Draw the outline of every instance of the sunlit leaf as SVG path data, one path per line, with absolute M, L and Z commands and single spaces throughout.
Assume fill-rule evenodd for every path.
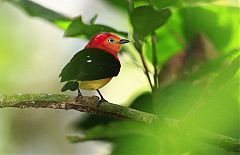
M 182 0 L 182 3 L 187 6 L 195 6 L 210 5 L 208 4 L 214 5 L 225 6 L 234 7 L 232 6 L 236 7 L 239 7 L 239 0 L 193 0 L 195 1 L 191 0 Z
M 64 29 L 68 26 L 71 20 L 70 18 L 60 13 L 58 13 L 52 10 L 38 4 L 34 2 L 26 0 L 7 0 L 10 2 L 24 10 L 25 12 L 31 16 L 43 18 L 44 19 L 55 24 L 60 27 Z
M 141 38 L 142 39 L 148 35 L 149 34 L 153 32 L 160 27 L 164 25 L 168 18 L 170 17 L 171 13 L 169 9 L 155 10 L 152 7 L 148 6 L 140 6 L 142 7 L 135 8 L 131 14 L 130 16 L 131 20 L 131 24 L 133 25 L 134 30 Z
M 82 21 L 82 17 L 80 16 L 79 16 L 71 23 L 67 29 L 64 34 L 65 37 L 75 37 L 79 36 L 88 38 L 89 39 L 93 36 L 100 33 L 105 32 L 110 32 L 118 34 L 126 37 L 127 35 L 127 33 L 125 32 L 118 31 L 110 27 L 104 25 L 96 24 L 92 25 L 86 24 Z
M 228 66 L 221 72 L 212 84 L 211 86 L 217 88 L 222 87 L 220 86 L 225 84 L 223 83 L 225 83 L 232 79 L 240 68 L 239 69 L 240 65 L 240 56 L 238 57 Z
M 133 0 L 135 6 L 141 6 L 149 4 L 150 1 L 154 7 L 158 7 L 156 8 L 160 9 L 167 7 L 171 7 L 170 6 L 178 4 L 179 0 Z M 128 2 L 125 0 L 117 0 L 119 1 L 113 0 L 103 0 L 105 1 L 113 6 L 115 6 L 117 8 L 125 10 L 128 10 Z
M 155 6 L 159 9 L 162 9 L 163 8 L 172 6 L 178 4 L 179 0 L 152 0 L 152 2 L 154 5 Z
M 239 78 L 235 76 L 238 70 L 239 72 L 239 67 L 240 57 L 238 57 L 230 64 L 225 67 L 224 68 L 213 81 L 206 89 L 204 93 L 201 97 L 196 103 L 201 102 L 202 106 L 199 108 L 195 114 L 195 123 L 205 128 L 233 137 L 238 138 L 239 134 L 239 126 L 235 126 L 239 121 L 239 112 L 238 108 L 240 103 L 238 99 L 239 95 Z
M 168 115 L 176 117 L 182 117 L 199 98 L 204 92 L 206 87 L 212 82 L 215 77 L 222 69 L 226 67 L 226 61 L 233 53 L 229 54 L 227 54 L 208 62 L 208 63 L 201 65 L 201 66 L 198 72 L 182 77 L 175 82 L 168 86 L 160 89 L 159 91 L 160 99 L 159 97 L 161 103 L 158 104 L 160 108 L 159 109 L 159 113 Z M 236 70 L 235 70 L 231 72 L 231 73 L 219 76 L 219 78 L 224 78 L 222 81 L 223 84 L 223 81 L 227 82 L 228 81 L 225 77 L 225 76 L 229 78 L 233 77 Z M 221 84 L 217 83 L 215 89 L 219 89 L 222 84 Z M 237 69 L 237 63 L 235 59 L 235 69 Z M 187 96 L 192 96 L 190 97 Z

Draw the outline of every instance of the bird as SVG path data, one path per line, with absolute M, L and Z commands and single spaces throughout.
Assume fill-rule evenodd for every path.
M 99 90 L 101 88 L 110 82 L 113 77 L 118 75 L 120 71 L 121 65 L 120 60 L 119 62 L 118 54 L 123 44 L 129 43 L 130 41 L 126 39 L 122 39 L 122 38 L 112 33 L 101 33 L 94 36 L 81 51 L 77 52 L 62 70 L 59 76 L 61 78 L 61 82 L 65 82 L 64 86 L 62 87 L 61 91 L 64 92 L 68 90 L 73 91 L 78 91 L 77 99 L 82 96 L 80 89 L 87 90 L 97 90 L 100 97 L 98 106 L 103 102 L 108 102 L 103 96 Z

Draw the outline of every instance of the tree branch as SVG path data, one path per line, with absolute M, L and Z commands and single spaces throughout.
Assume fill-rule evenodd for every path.
M 81 97 L 76 102 L 74 97 L 66 95 L 52 94 L 20 94 L 18 95 L 10 95 L 0 96 L 0 108 L 14 107 L 15 108 L 49 108 L 56 109 L 75 110 L 92 114 L 98 114 L 107 115 L 113 118 L 126 119 L 131 119 L 135 121 L 140 121 L 148 123 L 152 123 L 160 121 L 164 122 L 168 127 L 173 128 L 179 128 L 182 124 L 179 123 L 179 120 L 168 118 L 161 118 L 155 115 L 126 107 L 106 102 L 105 102 L 98 106 L 99 98 L 96 96 L 88 97 L 90 96 Z M 190 133 L 185 130 L 180 130 L 181 134 L 192 137 L 207 143 L 212 144 L 230 151 L 240 152 L 240 140 L 208 131 L 200 129 L 195 129 Z
M 142 121 L 148 123 L 152 123 L 154 120 L 159 119 L 155 115 L 147 113 L 126 107 L 115 104 L 104 102 L 99 106 L 98 107 L 99 98 L 96 96 L 91 96 L 93 97 L 88 96 L 80 97 L 76 102 L 74 97 L 65 95 L 53 94 L 18 94 L 20 95 L 16 95 L 2 96 L 0 98 L 0 108 L 12 107 L 17 108 L 49 108 L 56 109 L 75 110 L 92 114 L 100 114 L 107 115 L 114 118 L 125 119 L 131 119 L 137 121 Z
M 192 134 L 194 138 L 195 138 L 203 142 L 210 144 L 215 145 L 219 147 L 223 148 L 229 151 L 238 152 L 240 152 L 240 140 L 238 139 L 237 139 L 223 135 L 209 131 L 202 129 L 196 129 L 194 132 L 199 134 Z

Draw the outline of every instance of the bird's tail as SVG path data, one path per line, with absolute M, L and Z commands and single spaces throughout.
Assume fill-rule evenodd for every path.
M 79 85 L 80 84 L 76 81 L 69 81 L 66 83 L 65 84 L 61 90 L 63 92 L 68 91 L 66 90 L 74 91 L 78 89 Z

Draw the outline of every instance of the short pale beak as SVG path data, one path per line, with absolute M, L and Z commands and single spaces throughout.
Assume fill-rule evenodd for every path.
M 122 44 L 129 43 L 130 41 L 126 39 L 122 39 L 117 43 Z

